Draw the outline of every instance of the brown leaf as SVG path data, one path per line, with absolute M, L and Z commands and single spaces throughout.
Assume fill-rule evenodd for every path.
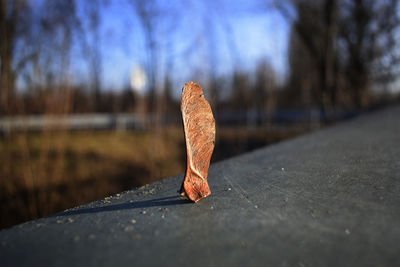
M 204 97 L 203 91 L 199 85 L 193 82 L 187 82 L 182 89 L 181 106 L 186 145 L 187 161 L 187 167 L 185 177 L 181 189 L 181 194 L 196 202 L 206 197 L 211 194 L 207 180 L 208 171 L 215 141 L 215 122 L 210 105 Z

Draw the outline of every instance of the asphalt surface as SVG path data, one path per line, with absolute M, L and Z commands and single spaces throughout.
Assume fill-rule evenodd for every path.
M 180 197 L 177 192 L 183 179 L 182 175 L 166 179 L 148 186 L 129 191 L 57 214 L 0 231 L 0 266 L 7 266 L 302 266 L 400 266 L 400 105 L 362 116 L 350 121 L 212 165 L 209 172 L 209 181 L 212 195 L 194 204 Z

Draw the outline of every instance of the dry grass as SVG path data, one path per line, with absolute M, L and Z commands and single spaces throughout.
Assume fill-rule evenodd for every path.
M 68 208 L 91 201 L 125 190 L 177 174 L 183 173 L 185 166 L 185 149 L 182 129 L 177 127 L 157 130 L 153 132 L 89 132 L 45 131 L 41 133 L 22 133 L 0 138 L 0 196 L 1 200 L 0 217 L 0 229 L 20 222 L 44 216 Z M 268 130 L 246 131 L 242 129 L 218 129 L 216 147 L 212 160 L 213 162 L 242 153 L 249 150 L 299 134 L 299 130 L 281 132 Z
M 77 133 L 59 132 L 46 132 L 42 134 L 17 134 L 5 139 L 0 139 L 0 191 L 2 203 L 0 213 L 0 228 L 22 221 L 43 216 L 70 207 L 90 201 L 166 177 L 183 172 L 185 163 L 184 152 L 183 135 L 180 130 L 170 128 L 155 133 L 81 132 Z

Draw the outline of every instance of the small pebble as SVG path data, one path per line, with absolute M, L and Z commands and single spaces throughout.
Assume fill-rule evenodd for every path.
M 345 229 L 345 233 L 348 235 L 351 233 L 349 229 Z
M 165 217 L 164 213 L 161 217 L 163 220 Z
M 282 168 L 282 172 L 283 171 L 286 169 Z
M 135 218 L 134 220 L 133 218 L 130 222 L 133 224 L 137 223 L 136 222 Z
M 75 242 L 79 242 L 80 241 L 80 237 L 79 236 L 75 236 L 74 239 Z
M 127 225 L 124 229 L 125 232 L 130 232 L 134 230 L 134 227 L 130 225 L 128 227 Z
M 211 206 L 210 209 L 213 210 L 214 208 L 215 207 Z
M 75 221 L 71 218 L 68 218 L 68 222 L 71 223 Z
M 60 223 L 64 223 L 62 222 L 64 221 L 60 220 L 55 221 L 60 224 Z
M 231 191 L 232 189 L 230 187 L 226 190 Z
M 93 240 L 97 237 L 93 234 L 91 234 L 88 236 L 89 240 Z
M 140 214 L 144 214 L 148 213 L 144 210 L 140 212 L 142 213 Z
M 258 205 L 256 205 L 253 207 L 257 209 L 258 207 Z

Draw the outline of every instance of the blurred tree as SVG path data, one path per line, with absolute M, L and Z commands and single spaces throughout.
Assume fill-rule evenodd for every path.
M 45 0 L 43 7 L 43 14 L 41 17 L 41 24 L 42 28 L 41 37 L 44 44 L 41 48 L 39 61 L 42 71 L 45 75 L 54 77 L 52 82 L 46 82 L 49 92 L 49 100 L 47 103 L 46 111 L 52 113 L 66 113 L 70 112 L 72 103 L 70 91 L 71 87 L 71 52 L 80 22 L 77 16 L 76 4 L 74 0 L 69 1 L 57 0 Z
M 400 16 L 399 1 L 395 0 L 376 1 L 370 0 L 342 0 L 342 4 L 340 10 L 340 40 L 342 43 L 342 59 L 347 88 L 352 94 L 354 105 L 359 108 L 368 104 L 367 94 L 373 83 L 383 84 L 387 84 L 394 81 L 399 73 L 400 54 L 399 45 Z
M 316 93 L 318 89 L 317 73 L 314 67 L 313 59 L 295 30 L 292 29 L 290 33 L 288 48 L 288 66 L 289 70 L 287 84 L 285 101 L 284 105 L 294 107 L 309 107 L 318 105 L 318 100 L 316 97 Z
M 399 42 L 398 38 L 400 23 L 399 0 L 380 1 L 364 0 L 325 0 L 321 1 L 291 0 L 286 2 L 276 2 L 276 5 L 281 12 L 292 24 L 291 42 L 289 46 L 290 78 L 289 85 L 292 89 L 296 87 L 302 90 L 312 90 L 313 94 L 302 94 L 310 96 L 311 103 L 316 100 L 321 109 L 321 118 L 325 117 L 325 109 L 336 107 L 339 101 L 338 96 L 343 85 L 352 96 L 354 107 L 360 108 L 368 103 L 367 97 L 373 84 L 382 83 L 386 84 L 394 81 L 400 59 L 400 53 L 398 47 Z M 307 51 L 306 55 L 303 51 Z
M 207 59 L 207 63 L 208 82 L 206 88 L 208 94 L 208 98 L 216 118 L 218 118 L 221 104 L 222 103 L 224 84 L 226 80 L 218 74 L 219 65 L 226 63 L 220 61 L 221 54 L 226 53 L 232 61 L 231 72 L 240 67 L 240 52 L 236 45 L 235 37 L 232 30 L 231 15 L 228 10 L 228 2 L 222 1 L 204 1 L 202 7 L 203 31 L 202 36 L 204 36 L 205 42 L 205 52 Z M 226 44 L 225 52 L 221 48 L 222 43 Z M 233 80 L 236 75 L 232 75 Z M 247 94 L 251 94 L 250 90 Z
M 337 52 L 336 45 L 338 30 L 338 5 L 337 0 L 311 1 L 303 0 L 294 0 L 289 2 L 294 6 L 296 14 L 296 18 L 293 17 L 287 6 L 281 3 L 277 4 L 278 8 L 287 19 L 292 22 L 292 31 L 294 31 L 309 55 L 306 60 L 312 64 L 312 68 L 316 74 L 315 78 L 317 99 L 320 110 L 320 116 L 323 120 L 326 116 L 326 109 L 336 106 L 337 74 Z M 294 72 L 302 70 L 293 69 L 290 65 L 291 71 L 290 77 L 295 78 Z M 293 59 L 296 55 L 292 54 L 292 64 L 298 60 Z M 292 32 L 292 41 L 294 36 Z
M 160 13 L 159 6 L 156 0 L 132 0 L 131 2 L 141 24 L 143 31 L 145 47 L 146 59 L 145 69 L 148 76 L 148 88 L 147 111 L 150 113 L 154 113 L 156 109 L 157 103 L 157 87 L 156 87 L 158 55 L 157 32 L 160 23 L 159 19 L 161 18 Z
M 95 1 L 83 1 L 82 3 L 84 7 L 85 14 L 87 14 L 87 20 L 80 20 L 80 25 L 83 25 L 78 28 L 80 32 L 81 39 L 85 54 L 88 58 L 89 66 L 91 74 L 91 92 L 92 96 L 91 101 L 91 109 L 94 111 L 99 111 L 100 107 L 101 99 L 101 79 L 102 71 L 101 66 L 102 62 L 101 47 L 100 26 L 102 18 L 100 12 L 100 7 L 105 4 L 100 0 Z M 84 22 L 87 21 L 86 27 L 84 27 Z
M 169 124 L 177 122 L 177 118 L 181 117 L 180 116 L 180 106 L 179 102 L 174 100 L 172 93 L 173 89 L 171 74 L 167 73 L 165 74 L 164 81 L 163 90 L 160 101 L 159 102 L 161 106 L 162 115 L 163 123 Z
M 11 112 L 10 108 L 13 103 L 14 88 L 18 69 L 23 67 L 32 55 L 30 54 L 25 54 L 25 51 L 19 51 L 20 55 L 16 55 L 16 50 L 17 44 L 23 36 L 26 36 L 30 26 L 30 22 L 29 22 L 31 10 L 29 4 L 24 0 L 1 0 L 0 7 L 0 89 L 0 114 L 6 114 Z
M 209 98 L 210 104 L 214 111 L 217 112 L 219 97 L 218 87 L 217 74 L 218 55 L 217 40 L 216 35 L 217 35 L 215 27 L 215 22 L 212 17 L 210 17 L 211 12 L 203 15 L 204 21 L 204 25 L 205 27 L 204 32 L 206 36 L 206 40 L 207 44 L 206 46 L 208 63 L 208 71 L 209 81 L 206 88 L 209 94 Z
M 119 112 L 133 112 L 137 101 L 137 97 L 135 92 L 128 87 L 126 87 L 123 91 L 120 98 L 119 104 L 116 111 Z
M 275 72 L 272 67 L 267 61 L 263 60 L 258 65 L 256 71 L 256 79 L 254 89 L 253 88 L 254 93 L 252 94 L 253 98 L 252 102 L 255 106 L 256 115 L 257 121 L 257 125 L 260 126 L 270 121 L 271 114 L 273 110 L 276 106 L 276 99 L 275 92 L 277 88 L 276 80 L 276 76 Z
M 232 88 L 231 97 L 230 101 L 232 106 L 237 113 L 236 116 L 240 117 L 239 119 L 247 123 L 249 122 L 248 117 L 250 109 L 251 103 L 251 88 L 248 74 L 242 71 L 236 70 L 233 75 L 233 81 Z M 242 119 L 241 116 L 245 116 Z

